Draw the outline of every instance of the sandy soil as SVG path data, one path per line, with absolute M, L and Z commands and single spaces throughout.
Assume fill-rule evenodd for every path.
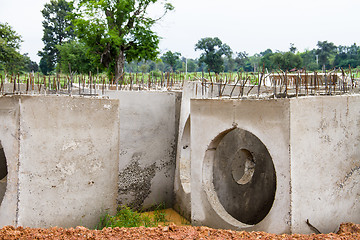
M 142 227 L 138 228 L 113 228 L 115 229 L 105 228 L 102 230 L 91 230 L 81 227 L 67 229 L 54 227 L 47 229 L 25 228 L 20 227 L 16 228 L 9 226 L 0 229 L 0 239 L 123 239 L 206 239 L 349 239 L 360 239 L 360 224 L 346 223 L 348 224 L 342 224 L 338 233 L 311 235 L 302 235 L 298 234 L 288 235 L 278 235 L 261 232 L 249 232 L 225 230 L 217 230 L 205 227 L 178 226 L 174 225 L 166 226 L 161 226 L 154 228 L 146 228 Z

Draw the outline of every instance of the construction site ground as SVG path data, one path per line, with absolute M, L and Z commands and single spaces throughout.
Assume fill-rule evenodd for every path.
M 173 224 L 166 226 L 160 226 L 152 228 L 138 227 L 140 228 L 105 228 L 101 230 L 90 230 L 82 226 L 68 229 L 55 227 L 46 229 L 38 228 L 26 228 L 20 227 L 16 228 L 12 226 L 7 226 L 0 229 L 0 239 L 123 239 L 121 240 L 128 239 L 303 239 L 360 239 L 360 224 L 347 223 L 341 225 L 337 233 L 304 235 L 300 234 L 295 234 L 289 235 L 287 234 L 279 235 L 262 232 L 252 232 L 225 230 L 214 229 L 206 227 L 178 226 Z

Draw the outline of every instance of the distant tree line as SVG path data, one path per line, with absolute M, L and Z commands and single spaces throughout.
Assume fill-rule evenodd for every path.
M 0 23 L 0 71 L 13 72 L 40 71 L 46 75 L 58 72 L 66 73 L 73 72 L 81 73 L 98 72 L 107 72 L 108 76 L 119 79 L 124 72 L 137 72 L 158 74 L 162 72 L 221 72 L 258 71 L 264 67 L 268 72 L 280 69 L 290 71 L 305 69 L 311 71 L 324 69 L 356 67 L 360 66 L 360 49 L 355 43 L 350 46 L 336 46 L 331 42 L 319 41 L 314 49 L 301 52 L 291 43 L 288 51 L 280 51 L 269 49 L 251 56 L 245 51 L 234 52 L 229 46 L 216 37 L 212 38 L 208 37 L 200 39 L 194 46 L 194 50 L 201 52 L 200 57 L 196 59 L 185 58 L 180 52 L 167 51 L 161 54 L 158 49 L 159 37 L 150 28 L 169 11 L 173 10 L 173 6 L 165 1 L 163 15 L 156 18 L 147 16 L 147 10 L 150 5 L 156 4 L 159 0 L 127 0 L 123 1 L 103 0 L 99 1 L 77 0 L 69 2 L 65 0 L 52 0 L 44 5 L 42 12 L 43 18 L 43 38 L 44 48 L 37 53 L 41 58 L 39 66 L 26 55 L 19 54 L 19 50 L 22 39 L 7 23 Z
M 181 57 L 181 53 L 169 51 L 163 54 L 157 62 L 151 61 L 144 61 L 136 63 L 125 64 L 126 71 L 135 72 L 165 71 L 200 72 L 235 72 L 244 71 L 248 72 L 261 71 L 263 66 L 268 71 L 284 70 L 293 71 L 300 69 L 305 69 L 309 71 L 313 71 L 336 68 L 356 68 L 360 66 L 360 47 L 355 44 L 348 46 L 335 46 L 333 43 L 325 41 L 319 41 L 315 49 L 299 52 L 292 43 L 290 46 L 289 51 L 285 52 L 268 49 L 252 56 L 244 51 L 234 53 L 228 45 L 224 44 L 217 38 L 203 38 L 195 45 L 195 49 L 203 51 L 199 59 L 188 59 Z

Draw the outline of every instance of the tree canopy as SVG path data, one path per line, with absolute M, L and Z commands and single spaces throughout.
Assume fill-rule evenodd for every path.
M 88 54 L 88 50 L 87 46 L 83 43 L 74 40 L 60 45 L 56 45 L 59 52 L 60 61 L 59 68 L 62 72 L 67 73 L 71 72 L 84 73 L 95 72 L 97 69 L 97 67 L 93 60 L 91 55 Z
M 319 65 L 322 66 L 326 66 L 324 67 L 329 68 L 331 64 L 330 61 L 330 59 L 335 57 L 336 52 L 337 48 L 332 42 L 322 41 L 318 41 L 317 45 L 318 47 L 319 48 L 315 51 L 318 56 Z
M 162 17 L 156 18 L 148 16 L 147 10 L 150 5 L 155 4 L 159 0 L 77 0 L 75 3 L 75 10 L 73 17 L 74 28 L 77 35 L 89 48 L 92 53 L 98 55 L 98 60 L 111 74 L 113 72 L 117 81 L 123 72 L 125 60 L 128 62 L 135 61 L 139 61 L 142 59 L 155 59 L 158 53 L 159 36 L 150 29 Z M 170 3 L 163 2 L 164 14 L 168 11 L 174 9 Z
M 47 74 L 55 69 L 56 64 L 60 62 L 59 51 L 56 45 L 61 45 L 66 42 L 70 40 L 74 39 L 74 35 L 73 30 L 69 28 L 72 24 L 68 16 L 72 11 L 72 5 L 65 0 L 51 0 L 50 3 L 45 4 L 43 10 L 41 11 L 45 21 L 42 22 L 43 28 L 43 36 L 42 40 L 44 44 L 44 49 L 37 54 L 41 57 L 40 67 L 43 74 Z
M 176 65 L 180 58 L 181 54 L 177 52 L 174 52 L 168 51 L 162 55 L 161 59 L 162 59 L 164 63 L 168 64 L 171 68 L 171 71 L 175 71 L 175 69 Z
M 22 40 L 21 36 L 16 33 L 8 23 L 0 23 L 0 68 L 2 68 L 9 72 L 14 72 L 19 70 L 18 66 L 21 61 L 23 60 L 23 56 L 18 52 L 21 44 Z
M 195 46 L 195 50 L 202 50 L 203 52 L 200 57 L 199 61 L 207 64 L 209 71 L 213 71 L 216 73 L 223 71 L 224 67 L 223 65 L 224 61 L 221 56 L 226 56 L 231 57 L 232 53 L 231 49 L 227 44 L 223 44 L 221 40 L 219 38 L 215 37 L 216 38 L 206 37 L 208 38 L 203 38 L 199 40 L 197 44 Z

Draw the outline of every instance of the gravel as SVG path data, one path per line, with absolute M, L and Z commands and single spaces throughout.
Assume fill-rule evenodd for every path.
M 84 227 L 68 228 L 70 229 L 55 227 L 46 229 L 38 228 L 26 228 L 20 227 L 16 228 L 12 226 L 7 226 L 0 229 L 0 239 L 122 239 L 120 240 L 128 239 L 245 239 L 315 239 L 360 239 L 360 224 L 346 223 L 341 225 L 338 233 L 322 234 L 317 235 L 315 234 L 308 235 L 296 234 L 289 235 L 287 234 L 279 235 L 262 232 L 250 232 L 214 229 L 206 227 L 179 226 L 173 225 L 165 226 L 161 226 L 154 228 L 147 228 L 143 227 L 135 228 L 105 228 L 101 230 L 90 230 Z

